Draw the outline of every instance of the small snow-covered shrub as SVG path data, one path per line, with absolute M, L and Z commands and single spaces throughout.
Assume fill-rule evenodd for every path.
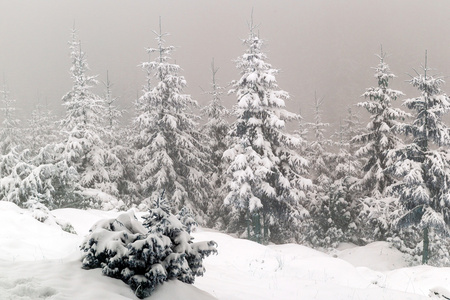
M 49 209 L 35 198 L 33 197 L 23 204 L 35 219 L 45 224 L 52 226 L 56 226 L 60 227 L 64 231 L 69 233 L 76 234 L 76 232 L 72 225 L 68 222 L 64 220 L 59 219 L 52 215 Z
M 198 223 L 195 221 L 194 216 L 192 212 L 187 206 L 183 207 L 177 215 L 177 217 L 180 221 L 186 228 L 187 232 L 190 233 L 198 226 Z
M 120 215 L 115 219 L 101 220 L 94 225 L 80 247 L 84 253 L 83 268 L 89 269 L 94 268 L 101 268 L 104 275 L 120 279 L 129 285 L 134 290 L 137 297 L 141 298 L 148 297 L 155 289 L 159 285 L 170 279 L 177 279 L 183 282 L 192 284 L 196 276 L 202 276 L 205 270 L 202 263 L 203 258 L 213 253 L 217 253 L 217 245 L 214 241 L 193 243 L 192 238 L 183 224 L 173 215 L 160 208 L 149 210 L 149 215 L 144 216 L 144 223 L 139 222 L 131 211 Z
M 24 206 L 30 211 L 33 217 L 34 218 L 39 221 L 43 223 L 44 223 L 50 219 L 50 212 L 48 208 L 43 204 L 38 201 L 34 198 L 31 198 L 31 199 L 26 202 L 25 202 Z

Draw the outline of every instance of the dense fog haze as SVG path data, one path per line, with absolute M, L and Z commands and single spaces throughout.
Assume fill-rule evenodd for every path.
M 336 124 L 345 116 L 347 106 L 356 104 L 366 88 L 376 84 L 371 67 L 377 66 L 380 44 L 390 55 L 387 61 L 397 78 L 391 87 L 401 90 L 408 96 L 416 96 L 417 92 L 408 85 L 407 80 L 424 61 L 424 52 L 428 50 L 428 62 L 438 75 L 450 75 L 450 2 L 443 0 L 428 1 L 412 0 L 384 0 L 380 1 L 354 0 L 339 1 L 331 0 L 264 0 L 252 1 L 232 0 L 222 1 L 200 0 L 181 1 L 115 0 L 32 0 L 0 0 L 0 71 L 25 119 L 35 104 L 47 102 L 55 111 L 62 112 L 61 97 L 71 88 L 69 51 L 67 43 L 74 22 L 93 75 L 98 74 L 100 80 L 105 80 L 107 69 L 114 84 L 113 93 L 119 97 L 122 108 L 132 109 L 132 102 L 138 95 L 144 82 L 144 74 L 138 65 L 149 58 L 144 48 L 156 46 L 154 31 L 158 29 L 158 20 L 161 15 L 163 31 L 171 34 L 166 38 L 167 44 L 178 47 L 173 57 L 181 67 L 188 84 L 187 92 L 202 105 L 208 101 L 201 88 L 207 90 L 211 81 L 210 64 L 213 57 L 219 70 L 218 81 L 223 87 L 239 76 L 233 61 L 245 50 L 240 39 L 247 37 L 252 7 L 255 24 L 259 24 L 260 36 L 267 41 L 266 48 L 270 63 L 282 72 L 277 76 L 280 87 L 291 94 L 290 110 L 302 113 L 307 121 L 311 120 L 314 93 L 325 99 L 324 120 Z M 224 96 L 224 100 L 230 108 L 235 101 L 234 95 Z M 450 85 L 445 85 L 443 90 L 450 91 Z M 102 86 L 96 90 L 101 94 Z

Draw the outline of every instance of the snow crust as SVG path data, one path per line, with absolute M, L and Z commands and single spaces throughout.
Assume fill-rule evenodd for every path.
M 437 298 L 447 293 L 450 286 L 450 268 L 438 268 L 427 266 L 407 267 L 401 254 L 386 243 L 378 242 L 363 247 L 347 244 L 328 254 L 295 244 L 265 246 L 206 229 L 199 228 L 194 234 L 194 242 L 212 240 L 217 241 L 219 255 L 206 258 L 204 264 L 206 271 L 204 277 L 196 278 L 195 285 L 188 285 L 178 281 L 170 281 L 159 287 L 149 299 L 200 300 L 283 299 L 287 300 L 312 299 L 421 299 Z M 100 219 L 116 217 L 119 213 L 112 211 L 61 209 L 51 212 L 58 218 L 70 222 L 78 235 L 67 233 L 56 227 L 39 222 L 28 213 L 11 203 L 0 202 L 0 286 L 0 299 L 90 299 L 138 299 L 127 285 L 119 280 L 103 276 L 100 269 L 88 270 L 81 269 L 81 257 L 78 247 L 91 226 Z

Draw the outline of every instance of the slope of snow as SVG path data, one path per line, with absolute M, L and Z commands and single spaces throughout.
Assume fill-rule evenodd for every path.
M 388 271 L 401 268 L 408 267 L 408 265 L 403 256 L 404 256 L 397 248 L 390 248 L 388 242 L 375 242 L 362 247 L 348 247 L 340 251 L 336 255 L 340 258 L 346 260 L 356 267 L 364 266 L 377 271 Z
M 304 299 L 428 299 L 430 295 L 436 298 L 449 291 L 450 284 L 450 269 L 425 266 L 403 268 L 406 264 L 401 255 L 385 243 L 375 243 L 362 247 L 348 245 L 330 255 L 302 246 L 293 244 L 264 246 L 245 240 L 236 239 L 228 235 L 205 229 L 200 229 L 193 235 L 196 241 L 215 240 L 218 244 L 219 255 L 205 258 L 206 273 L 204 277 L 197 278 L 194 286 L 175 281 L 165 282 L 149 299 L 155 300 L 169 299 L 178 300 L 204 300 L 281 299 L 285 300 Z M 119 213 L 93 210 L 60 209 L 52 212 L 58 218 L 69 221 L 79 235 L 66 233 L 59 229 L 36 221 L 29 213 L 10 203 L 0 202 L 0 287 L 0 299 L 81 299 L 85 300 L 104 299 L 137 299 L 130 288 L 122 281 L 104 276 L 99 269 L 91 270 L 81 270 L 79 246 L 82 238 L 98 219 L 115 217 Z
M 286 245 L 263 246 L 249 241 L 235 239 L 227 235 L 207 230 L 192 234 L 199 240 L 214 239 L 218 244 L 219 255 L 205 259 L 206 273 L 204 277 L 196 279 L 196 286 L 210 293 L 219 299 L 234 299 L 238 300 L 249 299 L 390 299 L 427 299 L 428 290 L 418 282 L 411 282 L 411 286 L 415 286 L 417 291 L 411 291 L 402 285 L 402 289 L 396 289 L 397 282 L 402 282 L 402 278 L 397 278 L 391 283 L 387 284 L 388 275 L 380 272 L 373 271 L 365 267 L 356 267 L 346 261 L 303 246 L 290 244 Z M 370 249 L 366 249 L 368 256 L 376 257 Z
M 22 210 L 14 204 L 9 202 L 0 201 L 0 260 L 4 260 L 12 262 L 19 261 L 32 261 L 54 259 L 60 259 L 69 255 L 79 255 L 79 249 L 77 244 L 81 242 L 81 238 L 75 235 L 62 231 L 60 227 L 55 227 L 44 224 L 33 218 L 27 210 Z

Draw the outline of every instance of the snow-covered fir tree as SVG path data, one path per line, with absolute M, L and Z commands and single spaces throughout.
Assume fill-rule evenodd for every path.
M 58 139 L 58 133 L 56 129 L 56 117 L 47 105 L 37 104 L 31 114 L 31 118 L 28 120 L 27 133 L 27 146 L 31 153 L 35 155 L 40 152 L 41 149 L 47 145 L 55 143 Z
M 211 91 L 205 92 L 210 95 L 212 99 L 201 111 L 202 116 L 207 120 L 202 129 L 202 133 L 209 138 L 206 143 L 209 150 L 209 161 L 211 169 L 210 179 L 213 185 L 212 196 L 208 208 L 208 214 L 213 216 L 211 226 L 223 227 L 226 222 L 224 219 L 228 215 L 223 210 L 223 198 L 225 197 L 223 189 L 224 181 L 224 174 L 226 170 L 225 163 L 222 158 L 224 152 L 227 148 L 227 134 L 229 129 L 229 125 L 226 119 L 229 115 L 229 111 L 222 104 L 221 96 L 223 93 L 223 88 L 217 82 L 217 76 L 218 68 L 215 68 L 213 59 L 211 66 L 212 76 Z
M 308 214 L 302 203 L 305 199 L 305 191 L 312 185 L 311 180 L 305 178 L 307 161 L 295 151 L 301 142 L 299 138 L 285 132 L 286 121 L 298 119 L 298 115 L 287 111 L 285 107 L 285 101 L 289 98 L 289 94 L 278 87 L 275 76 L 278 71 L 266 62 L 267 57 L 261 50 L 263 42 L 255 32 L 255 27 L 251 21 L 249 37 L 243 41 L 248 50 L 237 60 L 237 67 L 242 75 L 240 79 L 232 83 L 233 88 L 230 92 L 235 94 L 237 98 L 237 103 L 233 108 L 233 113 L 237 118 L 230 128 L 231 145 L 229 149 L 225 151 L 224 158 L 230 163 L 227 172 L 227 184 L 229 192 L 224 201 L 233 208 L 233 213 L 236 229 L 241 232 L 246 229 L 247 237 L 260 242 L 269 241 L 279 242 L 300 239 L 300 223 Z
M 428 263 L 429 257 L 429 243 L 430 231 L 436 230 L 441 233 L 448 233 L 448 225 L 450 221 L 450 195 L 449 191 L 450 181 L 450 175 L 449 152 L 447 147 L 450 141 L 449 129 L 441 118 L 450 110 L 449 98 L 441 89 L 444 79 L 429 75 L 430 69 L 427 65 L 427 58 L 426 56 L 422 74 L 418 74 L 410 80 L 411 85 L 415 87 L 420 91 L 421 95 L 415 98 L 406 99 L 403 104 L 415 112 L 412 124 L 402 124 L 398 126 L 404 133 L 413 137 L 413 141 L 392 152 L 396 160 L 395 165 L 392 169 L 401 181 L 393 185 L 393 190 L 397 192 L 400 202 L 406 213 L 398 221 L 399 227 L 412 226 L 419 228 L 422 232 L 423 240 L 422 264 Z
M 396 211 L 397 202 L 390 197 L 387 188 L 395 182 L 393 175 L 388 170 L 393 162 L 388 157 L 389 152 L 402 146 L 403 142 L 398 135 L 397 128 L 399 123 L 410 115 L 398 108 L 393 107 L 392 103 L 404 94 L 400 91 L 389 88 L 390 81 L 396 77 L 390 70 L 388 65 L 385 61 L 386 53 L 381 50 L 381 54 L 377 56 L 380 60 L 378 65 L 375 69 L 375 77 L 377 81 L 377 86 L 368 88 L 363 95 L 365 101 L 359 102 L 358 106 L 365 108 L 370 114 L 370 120 L 366 127 L 367 132 L 361 135 L 354 137 L 353 141 L 363 145 L 356 151 L 355 155 L 366 159 L 363 168 L 363 176 L 357 184 L 360 188 L 365 196 L 363 200 L 364 206 L 363 214 L 371 221 L 366 223 L 368 232 L 372 238 L 385 240 L 387 234 L 392 235 L 391 221 L 390 223 L 391 214 Z
M 353 154 L 361 147 L 361 143 L 354 139 L 356 137 L 365 134 L 366 130 L 362 122 L 359 114 L 354 112 L 356 111 L 351 106 L 347 106 L 347 114 L 345 118 L 340 122 L 339 130 L 335 133 L 336 135 L 336 139 L 338 144 L 343 141 L 348 144 L 348 150 Z M 363 158 L 359 158 L 362 163 Z
M 307 146 L 306 151 L 309 162 L 310 172 L 312 180 L 315 185 L 319 190 L 325 188 L 331 183 L 329 161 L 331 158 L 331 154 L 328 149 L 332 144 L 332 140 L 325 137 L 326 129 L 331 124 L 322 122 L 322 116 L 323 112 L 322 107 L 324 99 L 317 97 L 317 94 L 315 93 L 313 110 L 314 108 L 314 122 L 305 123 L 306 130 L 308 130 L 313 136 Z
M 378 65 L 375 69 L 375 75 L 378 85 L 367 89 L 363 96 L 366 100 L 357 104 L 365 109 L 371 114 L 369 123 L 366 125 L 367 132 L 361 135 L 354 137 L 354 141 L 364 144 L 356 152 L 356 156 L 367 158 L 366 162 L 363 168 L 364 176 L 358 184 L 362 186 L 367 195 L 376 199 L 380 198 L 386 194 L 386 187 L 389 187 L 393 182 L 392 175 L 386 172 L 390 162 L 387 157 L 389 151 L 397 148 L 403 144 L 402 140 L 398 136 L 396 130 L 399 120 L 403 120 L 408 117 L 408 114 L 400 109 L 392 107 L 392 102 L 405 94 L 400 91 L 389 88 L 389 83 L 395 76 L 390 70 L 388 65 L 385 61 L 386 54 L 382 50 L 379 56 L 380 61 Z
M 10 93 L 7 88 L 6 84 L 3 84 L 3 90 L 1 91 L 2 99 L 1 98 L 2 105 L 0 109 L 2 113 L 3 120 L 1 125 L 0 134 L 0 154 L 4 155 L 9 153 L 13 148 L 18 147 L 20 143 L 18 138 L 19 136 L 19 120 L 17 119 L 15 114 L 16 110 L 15 104 L 15 100 L 10 97 Z
M 168 201 L 173 211 L 177 211 L 184 206 L 188 206 L 197 214 L 205 212 L 208 204 L 210 189 L 210 183 L 205 174 L 208 168 L 206 153 L 201 144 L 203 138 L 198 130 L 197 117 L 192 113 L 192 109 L 197 107 L 197 102 L 188 95 L 182 93 L 187 84 L 184 77 L 179 75 L 180 68 L 177 64 L 171 63 L 170 53 L 174 50 L 174 46 L 166 46 L 163 38 L 168 34 L 161 33 L 161 25 L 160 32 L 155 32 L 158 48 L 148 48 L 148 53 L 156 53 L 156 58 L 152 61 L 143 63 L 141 67 L 154 77 L 154 87 L 144 87 L 142 96 L 138 102 L 138 114 L 134 121 L 137 133 L 134 139 L 136 150 L 135 158 L 141 168 L 138 172 L 137 177 L 142 193 L 147 199 L 141 203 L 143 208 L 150 208 L 152 201 L 164 190 Z M 198 220 L 202 222 L 206 220 Z
M 113 85 L 107 71 L 106 81 L 103 83 L 105 87 L 104 96 L 103 96 L 105 108 L 103 137 L 113 155 L 118 159 L 110 169 L 112 178 L 114 178 L 114 186 L 117 190 L 116 195 L 129 207 L 135 205 L 140 197 L 136 182 L 136 170 L 137 166 L 134 162 L 134 153 L 131 140 L 131 133 L 132 129 L 128 126 L 121 127 L 120 120 L 126 111 L 120 108 L 117 102 L 118 98 L 113 95 L 112 89 Z
M 96 268 L 102 268 L 102 273 L 108 276 L 121 279 L 131 287 L 137 297 L 142 298 L 149 297 L 157 286 L 169 280 L 178 280 L 190 284 L 194 283 L 195 277 L 204 275 L 203 259 L 211 254 L 217 254 L 217 245 L 214 241 L 192 242 L 193 238 L 189 234 L 186 227 L 176 217 L 160 207 L 149 210 L 149 215 L 143 217 L 145 220 L 143 224 L 137 220 L 132 211 L 120 215 L 115 219 L 101 220 L 92 227 L 89 234 L 82 243 L 81 248 L 83 252 L 83 268 L 87 269 Z
M 347 118 L 340 124 L 339 129 L 333 135 L 335 142 L 336 152 L 330 161 L 332 183 L 326 192 L 326 196 L 325 200 L 322 204 L 323 213 L 327 219 L 325 240 L 329 239 L 330 245 L 336 246 L 340 242 L 350 242 L 358 243 L 358 239 L 361 234 L 356 230 L 361 227 L 359 219 L 361 208 L 359 200 L 361 194 L 355 186 L 355 184 L 361 175 L 361 164 L 357 157 L 355 157 L 351 141 L 353 136 L 357 131 L 358 119 L 349 108 Z
M 333 181 L 331 176 L 332 170 L 330 166 L 333 158 L 333 153 L 328 150 L 333 144 L 332 140 L 326 137 L 327 128 L 331 125 L 322 121 L 324 98 L 318 97 L 315 92 L 313 107 L 313 122 L 306 122 L 301 130 L 304 135 L 306 130 L 311 136 L 306 145 L 305 153 L 309 163 L 309 171 L 313 184 L 312 189 L 308 192 L 308 198 L 307 209 L 311 216 L 306 223 L 305 240 L 315 246 L 323 246 L 322 241 L 324 241 L 321 235 L 316 234 L 324 227 L 328 225 L 328 218 L 323 218 L 323 204 L 328 198 L 327 193 Z
M 330 146 L 335 147 L 335 152 L 324 152 L 326 160 L 322 167 L 327 173 L 318 179 L 310 206 L 311 219 L 307 233 L 306 238 L 313 246 L 328 247 L 335 247 L 342 242 L 351 242 L 358 243 L 359 233 L 357 230 L 359 223 L 358 215 L 359 217 L 360 206 L 358 200 L 358 194 L 354 187 L 360 167 L 359 162 L 352 155 L 348 132 L 349 127 L 353 131 L 349 124 L 341 122 L 337 131 L 332 135 L 333 139 Z
M 334 144 L 338 149 L 337 153 L 334 156 L 334 168 L 332 176 L 334 180 L 338 180 L 344 177 L 349 176 L 356 178 L 360 178 L 362 174 L 361 167 L 363 163 L 363 159 L 356 157 L 355 153 L 360 145 L 355 139 L 356 136 L 360 136 L 364 131 L 359 116 L 349 107 L 347 110 L 347 116 L 341 121 L 338 129 L 332 136 L 334 139 Z
M 137 175 L 140 167 L 138 163 L 135 159 L 136 148 L 135 150 L 134 145 L 137 129 L 132 122 L 126 126 L 121 127 L 116 133 L 117 137 L 117 144 L 111 149 L 119 159 L 122 166 L 122 174 L 117 180 L 117 184 L 119 196 L 125 203 L 128 207 L 137 206 L 139 205 L 142 199 L 140 192 L 139 184 L 137 181 Z
M 73 84 L 72 88 L 63 98 L 63 104 L 66 109 L 66 116 L 61 122 L 62 127 L 66 135 L 65 141 L 64 158 L 70 166 L 74 166 L 80 175 L 80 184 L 86 188 L 96 188 L 112 195 L 117 195 L 117 186 L 115 181 L 122 168 L 120 161 L 110 150 L 106 142 L 103 141 L 104 131 L 105 104 L 103 99 L 95 94 L 91 90 L 97 83 L 96 76 L 91 76 L 87 75 L 88 67 L 85 54 L 82 49 L 74 28 L 72 32 L 72 39 L 69 43 L 71 52 L 72 65 L 70 69 Z
M 117 98 L 113 96 L 112 89 L 113 84 L 111 82 L 109 78 L 109 72 L 107 72 L 106 82 L 104 82 L 105 90 L 104 96 L 105 114 L 105 134 L 110 148 L 112 148 L 118 144 L 118 139 L 120 138 L 120 134 L 117 133 L 120 131 L 120 118 L 122 118 L 124 111 L 121 110 L 116 103 L 117 102 Z

